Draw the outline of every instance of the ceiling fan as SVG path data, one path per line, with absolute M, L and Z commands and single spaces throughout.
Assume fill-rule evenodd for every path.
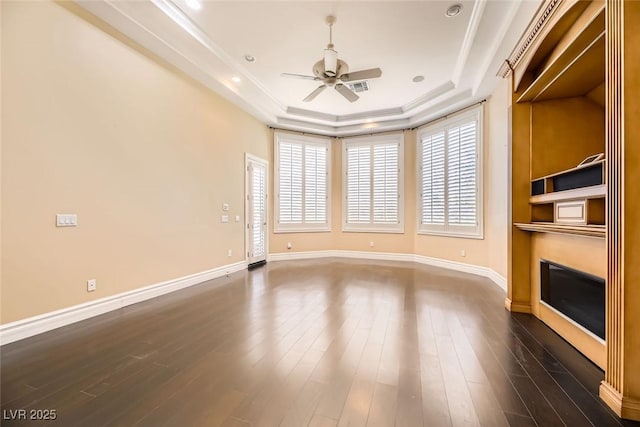
M 329 43 L 324 51 L 324 57 L 313 65 L 312 69 L 314 76 L 288 73 L 280 74 L 285 77 L 291 77 L 317 81 L 321 81 L 323 83 L 302 100 L 307 103 L 315 98 L 328 87 L 332 87 L 349 101 L 354 102 L 359 99 L 359 96 L 343 83 L 381 77 L 382 71 L 378 68 L 357 71 L 349 73 L 348 65 L 337 57 L 338 53 L 334 48 L 332 41 L 332 27 L 336 20 L 335 16 L 329 15 L 325 20 L 329 27 Z

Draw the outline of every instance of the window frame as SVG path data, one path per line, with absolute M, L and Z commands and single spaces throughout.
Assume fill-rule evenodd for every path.
M 418 235 L 431 235 L 484 240 L 484 173 L 483 169 L 484 157 L 484 124 L 483 120 L 484 114 L 483 104 L 421 128 L 416 135 L 416 208 L 417 216 L 416 229 Z M 448 224 L 448 151 L 449 141 L 447 130 L 469 122 L 471 118 L 476 120 L 476 203 L 477 223 L 475 227 Z M 445 223 L 441 225 L 428 225 L 422 224 L 422 158 L 422 151 L 423 137 L 434 134 L 444 130 L 445 133 Z
M 327 137 L 301 135 L 283 132 L 274 132 L 274 193 L 274 233 L 324 232 L 331 232 L 331 218 L 332 214 L 331 205 L 332 198 L 331 187 L 332 164 L 331 159 L 332 155 L 331 138 Z M 283 140 L 298 143 L 303 146 L 303 161 L 304 162 L 306 146 L 310 145 L 323 147 L 327 149 L 326 166 L 326 221 L 322 223 L 305 223 L 305 191 L 304 186 L 305 172 L 303 163 L 302 190 L 302 223 L 280 224 L 280 142 Z
M 342 139 L 342 201 L 343 205 L 342 212 L 342 232 L 360 232 L 379 233 L 400 234 L 404 234 L 404 174 L 405 170 L 404 161 L 404 133 L 388 134 L 374 135 L 362 137 L 352 137 Z M 394 224 L 373 222 L 373 202 L 375 198 L 373 194 L 373 180 L 371 180 L 371 222 L 354 224 L 347 222 L 348 216 L 348 182 L 347 178 L 348 166 L 347 150 L 350 145 L 367 146 L 371 147 L 377 144 L 387 144 L 391 142 L 398 144 L 398 190 L 399 194 L 398 203 L 398 223 Z M 371 161 L 373 164 L 373 157 Z

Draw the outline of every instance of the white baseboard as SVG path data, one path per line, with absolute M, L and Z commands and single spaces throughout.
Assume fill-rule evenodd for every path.
M 377 260 L 400 261 L 410 262 L 415 261 L 415 255 L 407 254 L 372 252 L 348 251 L 345 250 L 325 250 L 321 251 L 314 251 L 296 252 L 278 253 L 268 254 L 268 261 L 279 261 L 290 260 L 311 259 L 335 257 L 341 258 L 364 259 Z
M 325 258 L 330 257 L 396 261 L 413 262 L 468 273 L 488 278 L 506 292 L 507 288 L 507 283 L 505 278 L 490 268 L 486 267 L 463 263 L 425 256 L 412 254 L 407 254 L 355 251 L 331 250 L 326 250 L 322 251 L 292 252 L 268 254 L 268 261 L 298 260 L 303 259 Z
M 0 346 L 48 331 L 143 301 L 195 285 L 242 270 L 247 268 L 247 261 L 243 261 L 178 278 L 122 293 L 51 312 L 6 324 L 0 326 Z
M 489 268 L 490 272 L 488 277 L 497 285 L 506 292 L 507 292 L 507 279 L 503 276 L 498 273 L 494 270 Z

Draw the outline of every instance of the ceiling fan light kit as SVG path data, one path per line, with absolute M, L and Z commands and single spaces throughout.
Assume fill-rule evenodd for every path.
M 323 83 L 302 100 L 305 102 L 310 102 L 328 87 L 332 87 L 346 99 L 350 102 L 354 102 L 360 98 L 350 88 L 342 83 L 350 82 L 381 77 L 382 71 L 378 68 L 363 70 L 350 73 L 347 63 L 339 59 L 332 40 L 332 27 L 336 20 L 335 16 L 330 15 L 326 17 L 325 21 L 329 27 L 329 42 L 324 52 L 323 58 L 314 64 L 312 68 L 314 76 L 288 73 L 281 73 L 285 77 L 291 77 L 319 81 Z
M 324 66 L 326 75 L 331 77 L 335 77 L 337 73 L 338 60 L 337 55 L 337 51 L 330 48 L 324 49 Z

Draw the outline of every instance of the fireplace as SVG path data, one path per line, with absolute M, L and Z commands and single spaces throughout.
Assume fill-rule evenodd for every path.
M 541 260 L 540 265 L 541 293 L 541 301 L 601 339 L 605 340 L 605 280 L 601 278 L 552 262 Z

